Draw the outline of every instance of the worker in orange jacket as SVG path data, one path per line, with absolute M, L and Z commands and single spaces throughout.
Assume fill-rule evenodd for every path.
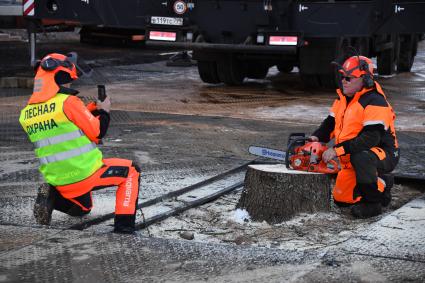
M 112 186 L 118 186 L 116 193 L 114 232 L 123 233 L 134 233 L 135 227 L 135 219 L 139 190 L 140 169 L 133 161 L 115 158 L 104 159 L 101 152 L 96 145 L 106 133 L 109 125 L 110 117 L 109 113 L 111 103 L 109 97 L 102 101 L 92 102 L 87 106 L 77 97 L 78 91 L 70 88 L 70 83 L 78 78 L 75 56 L 67 56 L 60 54 L 54 53 L 46 56 L 37 64 L 33 93 L 28 102 L 27 106 L 21 111 L 20 122 L 34 146 L 40 165 L 39 169 L 46 182 L 40 186 L 34 208 L 34 216 L 39 224 L 50 225 L 53 208 L 57 210 L 72 216 L 81 216 L 90 212 L 92 208 L 92 191 Z
M 329 142 L 334 137 L 335 145 L 324 152 L 322 158 L 326 162 L 338 157 L 341 165 L 341 169 L 338 174 L 333 192 L 333 199 L 339 206 L 352 205 L 351 212 L 354 217 L 361 218 L 366 218 L 378 215 L 382 212 L 382 206 L 386 206 L 390 203 L 391 197 L 390 190 L 393 184 L 393 176 L 389 173 L 393 171 L 399 160 L 399 149 L 394 126 L 395 114 L 381 87 L 373 78 L 373 63 L 369 58 L 362 56 L 352 56 L 345 61 L 338 71 L 342 86 L 337 91 L 338 97 L 334 102 L 329 115 L 309 139 L 313 141 Z

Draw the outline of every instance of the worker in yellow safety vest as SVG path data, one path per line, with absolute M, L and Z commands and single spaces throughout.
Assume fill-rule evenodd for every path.
M 47 183 L 40 185 L 34 208 L 34 215 L 38 224 L 49 225 L 51 221 L 52 211 L 57 210 L 72 216 L 81 216 L 90 212 L 92 208 L 92 191 L 110 186 L 117 186 L 115 210 L 115 221 L 114 232 L 125 233 L 134 233 L 135 227 L 135 219 L 139 190 L 140 167 L 130 160 L 114 158 L 103 159 L 102 153 L 96 145 L 106 133 L 109 125 L 110 117 L 110 100 L 108 96 L 104 101 L 91 102 L 87 106 L 75 95 L 79 92 L 69 87 L 71 82 L 78 78 L 78 71 L 75 56 L 54 53 L 46 56 L 37 64 L 33 93 L 29 100 L 27 105 L 21 112 L 19 120 L 22 126 L 35 148 L 35 154 L 40 163 L 39 170 Z

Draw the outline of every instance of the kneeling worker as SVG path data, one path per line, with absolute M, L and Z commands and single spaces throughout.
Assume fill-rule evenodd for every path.
M 342 206 L 354 204 L 351 210 L 352 215 L 358 218 L 366 218 L 378 215 L 382 212 L 382 206 L 387 206 L 391 199 L 390 190 L 393 184 L 393 177 L 390 173 L 398 163 L 399 157 L 399 150 L 394 126 L 395 114 L 381 87 L 373 78 L 373 63 L 369 58 L 362 56 L 352 56 L 345 61 L 338 71 L 341 79 L 342 87 L 337 90 L 338 97 L 334 102 L 329 115 L 322 123 L 320 127 L 309 137 L 313 141 L 328 142 L 335 137 L 335 146 L 324 152 L 322 158 L 326 162 L 338 156 L 342 167 L 338 174 L 333 192 L 333 196 L 335 203 Z
M 108 96 L 104 101 L 98 101 L 87 106 L 77 97 L 78 91 L 69 88 L 71 82 L 78 78 L 75 56 L 67 56 L 60 54 L 54 53 L 48 55 L 41 60 L 36 68 L 33 93 L 29 100 L 28 104 L 21 112 L 19 121 L 35 147 L 35 153 L 40 163 L 39 169 L 47 183 L 40 186 L 34 208 L 34 213 L 37 223 L 49 226 L 53 209 L 57 210 L 72 216 L 81 216 L 90 212 L 92 208 L 92 191 L 110 186 L 118 186 L 116 193 L 114 232 L 123 233 L 134 233 L 135 227 L 135 219 L 139 190 L 139 181 L 140 171 L 139 167 L 129 160 L 115 158 L 103 159 L 102 154 L 96 145 L 106 133 L 109 125 L 110 100 Z

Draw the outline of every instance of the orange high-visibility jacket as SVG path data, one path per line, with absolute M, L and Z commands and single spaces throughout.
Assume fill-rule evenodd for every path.
M 92 141 L 98 143 L 99 141 L 98 137 L 100 133 L 100 124 L 99 117 L 95 117 L 91 112 L 94 105 L 90 104 L 86 107 L 80 98 L 74 95 L 78 93 L 78 92 L 74 90 L 62 87 L 59 92 L 71 95 L 65 100 L 63 108 L 65 114 L 68 118 L 71 121 L 84 132 L 85 135 Z M 48 101 L 51 97 L 38 94 L 36 95 L 32 95 L 28 103 L 29 104 L 34 104 Z
M 379 148 L 375 151 L 381 160 L 379 149 L 383 149 L 389 152 L 393 152 L 398 146 L 394 125 L 396 116 L 391 106 L 388 102 L 384 93 L 380 85 L 375 82 L 375 88 L 367 89 L 363 89 L 355 94 L 348 104 L 346 98 L 339 89 L 337 91 L 339 98 L 336 99 L 331 109 L 330 115 L 334 117 L 335 121 L 334 131 L 331 134 L 331 138 L 335 137 L 335 150 L 342 162 L 349 162 L 350 146 L 350 142 L 361 134 L 364 129 L 374 127 L 383 128 L 384 132 L 379 143 L 375 146 Z

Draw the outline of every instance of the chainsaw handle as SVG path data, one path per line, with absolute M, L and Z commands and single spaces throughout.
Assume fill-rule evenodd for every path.
M 302 136 L 294 138 L 291 141 L 291 138 L 288 142 L 285 159 L 285 165 L 287 169 L 291 169 L 290 164 L 290 160 L 291 152 L 294 146 L 297 145 L 300 141 L 304 141 L 304 142 L 309 139 L 306 137 L 300 137 Z

